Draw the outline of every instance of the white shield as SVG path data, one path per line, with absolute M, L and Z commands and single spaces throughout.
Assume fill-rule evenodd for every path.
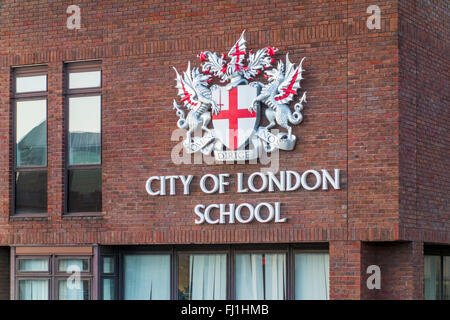
M 212 98 L 220 108 L 220 113 L 212 115 L 212 122 L 216 136 L 229 150 L 235 150 L 246 145 L 249 139 L 255 131 L 259 123 L 259 108 L 255 113 L 248 110 L 253 100 L 258 94 L 258 88 L 248 85 L 240 85 L 228 91 L 225 87 L 216 87 L 212 89 Z

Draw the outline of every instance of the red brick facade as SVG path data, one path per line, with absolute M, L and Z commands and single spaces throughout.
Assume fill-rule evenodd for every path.
M 355 1 L 126 1 L 80 1 L 82 30 L 72 31 L 66 28 L 66 1 L 19 2 L 6 0 L 0 3 L 0 169 L 0 246 L 40 244 L 166 244 L 275 243 L 329 242 L 330 260 L 330 299 L 423 298 L 423 242 L 450 244 L 449 108 L 448 83 L 448 3 L 444 1 L 371 0 Z M 227 52 L 245 28 L 249 48 L 278 47 L 277 61 L 289 53 L 291 60 L 297 62 L 306 57 L 302 88 L 309 93 L 303 113 L 305 121 L 292 129 L 298 139 L 295 151 L 280 153 L 280 170 L 341 169 L 341 190 L 237 194 L 233 178 L 229 191 L 222 195 L 204 195 L 198 187 L 199 177 L 207 173 L 254 173 L 263 165 L 173 165 L 170 156 L 176 141 L 170 141 L 177 118 L 171 106 L 176 94 L 173 67 L 184 71 L 188 61 L 198 65 L 197 53 L 205 50 Z M 100 58 L 103 72 L 102 105 L 103 215 L 94 217 L 63 217 L 64 195 L 64 62 Z M 12 119 L 10 96 L 12 66 L 48 64 L 48 216 L 36 218 L 11 217 Z M 257 202 L 281 202 L 286 224 L 195 225 L 193 209 L 196 204 Z M 195 174 L 190 196 L 150 197 L 145 190 L 145 182 L 151 175 Z M 381 265 L 383 279 L 382 290 L 367 290 L 365 268 L 371 264 Z M 381 30 L 368 30 L 366 8 L 373 4 L 381 8 Z

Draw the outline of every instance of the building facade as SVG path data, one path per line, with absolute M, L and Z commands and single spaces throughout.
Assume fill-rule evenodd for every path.
M 450 299 L 450 280 L 449 69 L 449 3 L 445 1 L 370 0 L 288 1 L 116 1 L 101 2 L 81 0 L 69 9 L 65 1 L 28 2 L 7 0 L 0 3 L 0 299 Z M 302 108 L 303 123 L 292 126 L 292 133 L 297 138 L 294 150 L 280 150 L 277 156 L 254 163 L 177 163 L 174 159 L 183 138 L 174 134 L 179 119 L 172 106 L 174 98 L 180 105 L 173 67 L 182 71 L 202 65 L 200 52 L 228 52 L 244 30 L 248 51 L 275 47 L 273 67 L 288 58 L 297 65 L 304 58 L 300 94 L 307 90 L 307 101 Z M 289 174 L 300 182 L 296 189 L 287 183 Z M 261 72 L 254 80 L 267 83 Z

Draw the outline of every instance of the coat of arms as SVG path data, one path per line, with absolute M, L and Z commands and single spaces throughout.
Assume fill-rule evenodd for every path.
M 179 118 L 177 123 L 178 127 L 187 131 L 183 146 L 187 153 L 201 152 L 208 155 L 214 153 L 216 160 L 225 161 L 250 160 L 258 158 L 261 151 L 271 152 L 277 149 L 286 150 L 294 150 L 296 138 L 292 133 L 291 125 L 298 125 L 304 120 L 301 112 L 306 101 L 306 91 L 292 109 L 289 105 L 297 95 L 303 71 L 302 64 L 305 58 L 297 66 L 289 60 L 287 53 L 285 63 L 279 61 L 277 67 L 272 66 L 277 48 L 267 47 L 254 52 L 250 51 L 247 56 L 244 32 L 228 53 L 229 62 L 224 54 L 220 55 L 206 51 L 198 55 L 202 63 L 201 70 L 188 64 L 187 69 L 181 76 L 175 68 L 178 93 L 185 108 L 189 110 L 187 117 L 175 99 L 173 104 Z M 265 108 L 265 115 L 269 124 L 263 127 L 259 126 L 262 104 Z M 263 72 L 267 80 L 266 84 L 252 80 Z M 211 85 L 213 78 L 217 78 L 225 86 Z M 283 132 L 274 133 L 272 128 L 278 125 Z M 201 132 L 200 136 L 194 133 Z

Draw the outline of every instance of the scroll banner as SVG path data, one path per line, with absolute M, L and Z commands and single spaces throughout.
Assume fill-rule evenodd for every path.
M 207 146 L 216 139 L 212 132 L 208 132 L 202 137 L 193 137 L 193 142 L 189 143 L 184 143 L 184 145 L 188 153 L 194 153 L 200 151 L 205 154 L 209 154 L 212 150 L 212 146 Z
M 257 139 L 251 139 L 253 148 L 248 150 L 244 149 L 240 150 L 214 150 L 214 154 L 216 161 L 241 161 L 257 159 L 262 151 L 262 146 L 261 142 Z
M 217 161 L 241 161 L 257 159 L 264 148 L 266 152 L 271 152 L 277 149 L 286 150 L 293 150 L 295 146 L 296 138 L 293 134 L 289 140 L 286 133 L 272 134 L 267 128 L 259 128 L 250 140 L 253 147 L 252 149 L 232 150 L 214 150 L 214 156 Z M 193 137 L 191 144 L 183 143 L 188 153 L 194 153 L 200 151 L 205 154 L 209 155 L 213 150 L 214 144 L 212 143 L 216 138 L 213 131 L 207 133 L 202 137 Z M 261 143 L 262 140 L 265 144 Z
M 272 134 L 268 129 L 260 127 L 256 133 L 258 137 L 267 143 L 266 150 L 268 153 L 277 149 L 286 150 L 290 151 L 294 149 L 296 140 L 296 138 L 293 134 L 289 140 L 286 133 L 279 133 L 276 135 Z

